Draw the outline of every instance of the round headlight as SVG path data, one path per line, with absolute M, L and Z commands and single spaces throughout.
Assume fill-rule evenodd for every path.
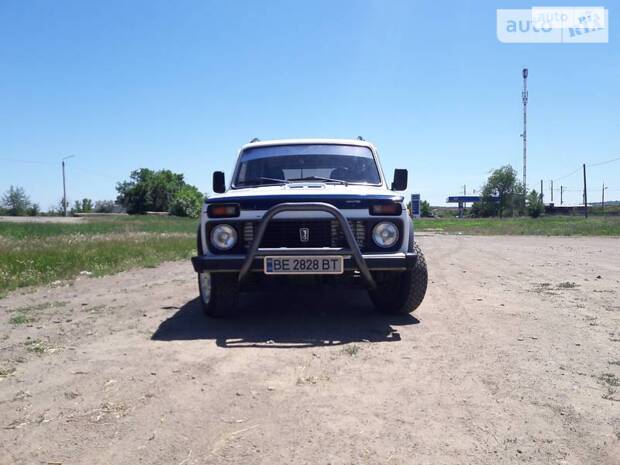
M 227 224 L 219 224 L 212 229 L 210 236 L 211 242 L 213 246 L 220 250 L 228 250 L 235 246 L 237 242 L 237 231 L 231 226 Z
M 384 248 L 388 248 L 394 246 L 397 242 L 399 238 L 399 231 L 397 227 L 394 223 L 388 222 L 379 222 L 373 229 L 372 236 L 374 241 L 377 246 Z

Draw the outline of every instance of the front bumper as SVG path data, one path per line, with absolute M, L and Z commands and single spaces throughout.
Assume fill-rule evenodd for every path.
M 377 285 L 370 270 L 405 270 L 415 264 L 416 255 L 408 253 L 372 254 L 363 255 L 347 221 L 343 215 L 337 208 L 330 204 L 318 202 L 301 202 L 299 203 L 281 203 L 270 208 L 261 219 L 256 235 L 246 255 L 199 256 L 192 259 L 193 264 L 196 271 L 222 272 L 227 271 L 238 272 L 239 283 L 243 281 L 249 272 L 263 270 L 263 256 L 299 256 L 312 255 L 321 256 L 338 255 L 342 256 L 345 270 L 358 271 L 364 279 L 370 289 L 376 289 Z M 269 223 L 277 214 L 290 211 L 303 212 L 313 211 L 330 213 L 339 224 L 347 244 L 348 248 L 277 248 L 273 249 L 260 247 L 264 234 Z
M 418 256 L 414 253 L 408 253 L 398 252 L 387 254 L 367 254 L 362 256 L 367 266 L 370 271 L 404 271 L 414 267 Z M 206 255 L 193 257 L 191 258 L 195 272 L 240 272 L 246 259 L 245 255 L 212 256 Z M 339 255 L 328 249 L 287 249 L 285 253 L 280 249 L 273 249 L 273 255 L 301 255 L 305 256 L 310 255 Z M 344 271 L 359 271 L 356 262 L 352 256 L 348 255 L 343 255 Z M 252 261 L 249 271 L 256 272 L 263 272 L 263 257 L 256 257 Z M 315 252 L 320 250 L 320 254 Z

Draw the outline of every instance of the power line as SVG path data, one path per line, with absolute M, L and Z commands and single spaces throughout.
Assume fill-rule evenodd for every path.
M 105 178 L 112 180 L 118 180 L 118 176 L 112 176 L 108 174 L 104 173 L 88 171 L 81 168 L 78 168 L 74 166 L 71 169 L 77 171 L 93 176 Z
M 618 161 L 620 161 L 620 157 L 617 157 L 612 159 L 600 162 L 585 165 L 589 168 L 592 167 L 600 166 Z M 578 167 L 578 168 L 571 172 L 565 175 L 555 179 L 553 179 L 554 182 L 560 180 L 564 179 L 575 174 L 580 171 L 583 167 Z
M 570 176 L 571 176 L 576 173 L 582 169 L 580 166 L 579 168 L 578 168 L 570 173 L 558 178 L 554 179 L 554 182 L 558 181 L 562 179 L 564 179 Z
M 616 157 L 616 158 L 609 160 L 592 164 L 587 165 L 587 167 L 592 167 L 599 166 L 611 163 L 620 160 L 620 157 Z
M 1 157 L 0 161 L 31 164 L 37 164 L 49 166 L 56 166 L 56 163 L 31 160 L 16 159 L 10 158 Z M 93 176 L 111 179 L 112 180 L 117 180 L 118 176 L 112 176 L 105 173 L 88 171 L 78 167 L 72 166 L 71 169 L 77 171 Z
M 0 158 L 0 161 L 14 162 L 17 163 L 37 164 L 48 165 L 55 165 L 55 163 L 39 161 L 31 160 L 26 160 L 7 158 Z

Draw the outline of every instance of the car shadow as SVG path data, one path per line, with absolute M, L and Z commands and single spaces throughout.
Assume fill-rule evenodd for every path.
M 255 293 L 242 297 L 239 310 L 232 315 L 222 319 L 209 318 L 204 315 L 198 298 L 191 300 L 178 309 L 176 313 L 161 323 L 152 336 L 152 340 L 163 341 L 188 340 L 215 340 L 218 346 L 227 348 L 242 347 L 290 348 L 340 345 L 355 342 L 393 342 L 401 340 L 400 333 L 391 325 L 410 325 L 419 323 L 418 319 L 410 315 L 384 315 L 375 310 L 365 292 L 352 290 L 314 289 L 311 291 L 278 293 L 276 298 L 273 294 Z

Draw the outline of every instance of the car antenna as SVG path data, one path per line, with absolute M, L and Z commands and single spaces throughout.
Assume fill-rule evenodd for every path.
M 252 143 L 259 142 L 260 140 L 261 139 L 254 137 L 256 138 L 254 138 L 249 142 Z
M 364 141 L 366 140 L 361 136 L 357 136 L 357 140 Z

